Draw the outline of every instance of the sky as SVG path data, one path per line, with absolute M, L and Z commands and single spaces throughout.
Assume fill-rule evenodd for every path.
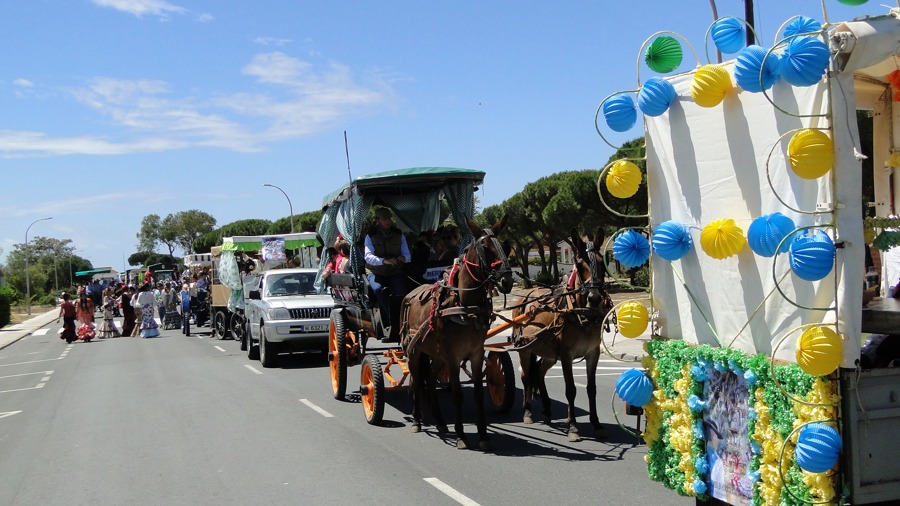
M 15 245 L 38 236 L 72 240 L 76 253 L 96 266 L 125 270 L 128 256 L 135 252 L 142 217 L 197 209 L 211 214 L 220 226 L 244 219 L 276 219 L 320 209 L 323 197 L 355 177 L 393 169 L 424 166 L 463 167 L 487 172 L 478 194 L 479 207 L 499 204 L 539 178 L 565 170 L 601 169 L 614 151 L 594 130 L 597 106 L 611 93 L 634 89 L 653 74 L 640 60 L 641 45 L 658 30 L 674 31 L 689 42 L 697 56 L 686 47 L 682 72 L 707 62 L 704 37 L 713 19 L 710 0 L 443 1 L 161 0 L 3 0 L 0 9 L 0 264 Z M 755 24 L 761 45 L 771 47 L 783 22 L 797 14 L 823 21 L 822 0 L 755 0 Z M 885 14 L 889 8 L 873 0 L 856 7 L 826 0 L 827 20 L 833 23 L 863 16 Z M 745 16 L 742 0 L 715 0 L 719 16 Z M 614 145 L 643 135 L 640 125 L 622 134 L 601 130 Z

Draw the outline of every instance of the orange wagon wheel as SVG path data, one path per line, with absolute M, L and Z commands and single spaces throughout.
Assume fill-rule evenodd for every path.
M 345 326 L 344 315 L 339 311 L 332 311 L 329 326 L 328 356 L 333 394 L 334 398 L 340 400 L 344 399 L 346 393 L 347 373 L 347 348 L 346 344 L 347 334 Z
M 485 375 L 487 391 L 495 411 L 504 414 L 508 413 L 511 409 L 515 396 L 515 373 L 512 361 L 507 352 L 501 352 L 489 351 L 485 363 Z
M 367 422 L 372 425 L 376 425 L 380 424 L 383 418 L 385 401 L 384 396 L 385 394 L 384 387 L 383 371 L 377 355 L 369 354 L 364 357 L 361 369 L 360 394 Z

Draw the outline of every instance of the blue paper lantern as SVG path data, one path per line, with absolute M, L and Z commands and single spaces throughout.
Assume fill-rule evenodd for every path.
M 717 48 L 723 53 L 729 54 L 737 52 L 743 47 L 745 38 L 745 30 L 744 23 L 739 19 L 732 17 L 718 19 L 713 25 L 711 31 L 712 38 Z
M 642 371 L 635 368 L 624 371 L 616 383 L 615 390 L 618 396 L 629 405 L 634 406 L 641 407 L 645 405 L 651 400 L 653 392 L 653 384 L 650 378 Z
M 638 95 L 638 106 L 645 115 L 654 117 L 659 116 L 665 112 L 676 97 L 676 91 L 673 85 L 669 82 L 658 77 L 653 77 L 646 82 L 641 89 Z
M 776 253 L 776 249 L 781 241 L 796 228 L 794 222 L 788 217 L 778 212 L 761 216 L 755 219 L 749 226 L 747 235 L 748 243 L 752 251 L 759 255 L 766 257 L 773 257 Z M 784 253 L 790 248 L 790 241 L 785 241 L 777 253 Z
M 660 224 L 653 233 L 652 238 L 652 247 L 654 252 L 665 260 L 674 261 L 684 257 L 693 247 L 692 239 L 687 226 L 683 224 L 672 221 L 667 221 Z
M 786 81 L 795 86 L 810 86 L 816 84 L 824 75 L 829 63 L 829 51 L 827 45 L 817 38 L 809 37 L 798 37 L 791 40 L 780 59 L 780 74 Z
M 623 265 L 628 268 L 641 266 L 648 260 L 650 253 L 650 245 L 646 238 L 641 234 L 631 229 L 629 229 L 616 237 L 613 243 L 613 253 L 615 258 Z
M 621 94 L 608 99 L 603 104 L 602 110 L 608 126 L 613 130 L 617 132 L 624 132 L 630 129 L 635 125 L 637 117 L 637 113 L 634 101 L 629 95 Z
M 770 54 L 766 59 L 767 49 L 757 45 L 750 45 L 739 53 L 735 63 L 734 72 L 735 80 L 740 87 L 749 92 L 757 93 L 770 88 L 779 78 L 779 58 L 774 54 Z
M 835 428 L 823 423 L 811 423 L 801 429 L 795 449 L 795 461 L 801 469 L 813 473 L 820 473 L 828 471 L 837 463 L 842 447 L 842 438 Z
M 798 234 L 791 243 L 789 251 L 790 265 L 795 274 L 802 279 L 809 281 L 816 281 L 822 279 L 830 273 L 833 267 L 835 255 L 835 247 L 833 242 L 827 234 L 821 231 L 816 231 L 811 234 Z
M 789 23 L 788 23 L 784 30 L 784 36 L 785 38 L 800 34 L 814 34 L 819 32 L 822 28 L 821 23 L 814 19 L 803 16 L 797 16 Z

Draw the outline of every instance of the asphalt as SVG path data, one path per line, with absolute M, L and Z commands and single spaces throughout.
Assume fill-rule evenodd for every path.
M 643 345 L 651 340 L 651 334 L 649 329 L 639 337 L 630 339 L 617 334 L 606 333 L 603 337 L 604 349 L 603 353 L 612 358 L 628 362 L 638 362 L 647 355 Z M 0 351 L 19 340 L 48 325 L 55 322 L 59 310 L 55 308 L 44 313 L 33 315 L 33 317 L 21 323 L 0 328 Z M 511 310 L 504 308 L 504 299 L 497 296 L 494 300 L 495 311 L 507 318 L 511 318 Z M 506 304 L 512 305 L 515 297 L 507 297 Z M 510 331 L 504 331 L 499 336 L 508 335 Z M 618 302 L 614 296 L 614 302 Z

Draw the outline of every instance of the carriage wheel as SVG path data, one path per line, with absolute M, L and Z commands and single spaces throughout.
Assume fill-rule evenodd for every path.
M 333 394 L 334 398 L 340 400 L 344 399 L 346 393 L 347 371 L 347 357 L 346 334 L 345 323 L 343 313 L 334 310 L 331 314 L 329 329 L 329 348 L 328 357 L 329 361 Z
M 216 311 L 213 318 L 213 322 L 212 329 L 215 336 L 220 340 L 225 339 L 228 334 L 227 315 L 225 311 Z
M 515 396 L 515 373 L 512 361 L 507 352 L 500 352 L 490 351 L 485 361 L 485 376 L 488 394 L 495 411 L 504 414 L 508 413 L 511 409 Z
M 233 313 L 230 320 L 230 328 L 233 339 L 240 342 L 240 351 L 247 351 L 246 331 L 245 333 L 246 328 L 244 325 L 243 317 L 237 313 Z
M 377 356 L 372 354 L 367 354 L 364 358 L 361 369 L 361 376 L 360 389 L 361 399 L 367 421 L 369 424 L 376 425 L 380 424 L 383 418 L 385 399 L 383 372 L 382 367 Z

